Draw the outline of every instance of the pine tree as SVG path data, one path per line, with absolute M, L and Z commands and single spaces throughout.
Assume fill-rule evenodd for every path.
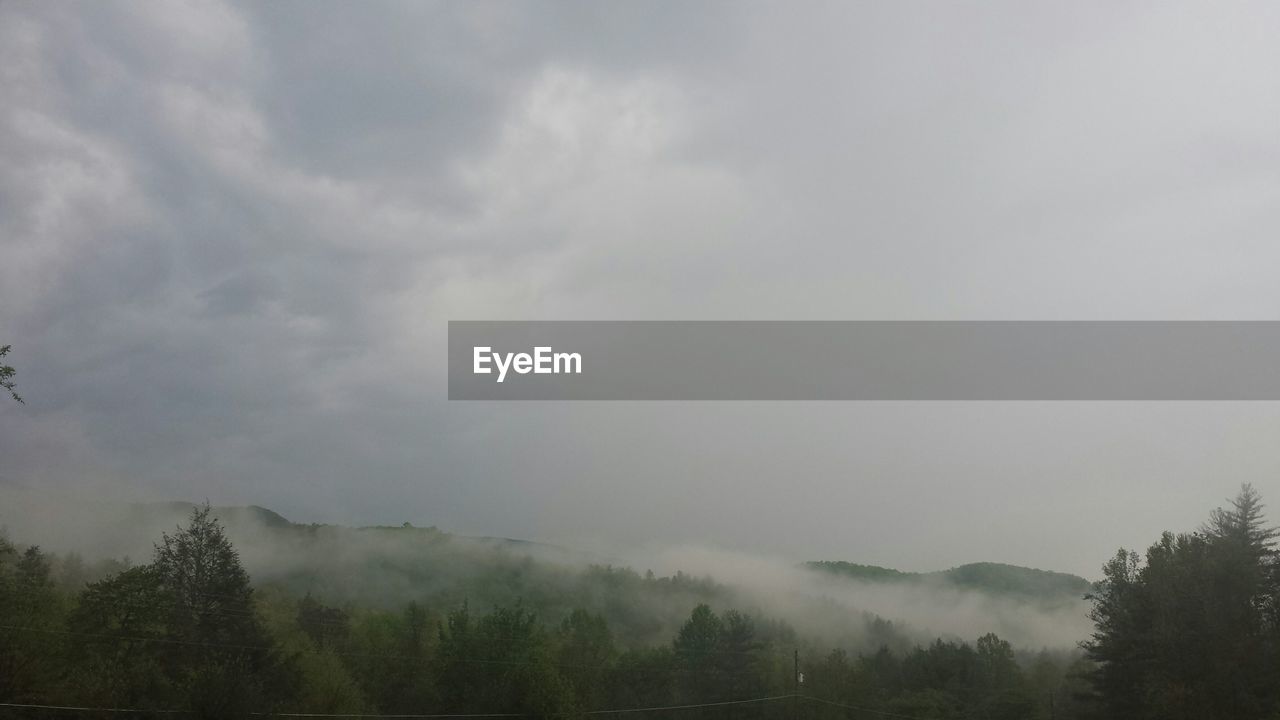
M 1226 509 L 1215 510 L 1199 532 L 1179 535 L 1167 533 L 1147 551 L 1144 563 L 1131 553 L 1121 552 L 1104 569 L 1105 578 L 1093 596 L 1096 631 L 1086 648 L 1091 659 L 1098 663 L 1093 684 L 1109 718 L 1214 718 L 1231 719 L 1268 717 L 1280 707 L 1280 684 L 1274 679 L 1278 639 L 1274 621 L 1277 596 L 1275 530 L 1266 525 L 1260 495 L 1246 484 Z
M 713 702 L 727 699 L 716 657 L 724 631 L 724 621 L 705 604 L 699 604 L 692 612 L 690 617 L 681 628 L 673 644 L 684 699 L 691 702 Z
M 1218 508 L 1212 512 L 1209 521 L 1203 530 L 1205 534 L 1214 539 L 1233 542 L 1249 549 L 1260 560 L 1274 552 L 1277 538 L 1280 537 L 1280 529 L 1268 526 L 1265 519 L 1264 508 L 1260 493 L 1250 484 L 1244 484 L 1235 498 L 1230 499 L 1230 509 Z

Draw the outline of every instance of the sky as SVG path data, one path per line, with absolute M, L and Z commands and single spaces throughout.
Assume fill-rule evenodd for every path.
M 984 559 L 1094 576 L 1117 547 L 1144 548 L 1164 529 L 1191 530 L 1246 481 L 1280 506 L 1280 404 L 1254 403 L 452 403 L 445 398 L 445 332 L 448 319 L 714 319 L 1151 320 L 1280 319 L 1280 49 L 1276 3 L 271 2 L 0 2 L 0 335 L 26 404 L 0 403 L 0 481 L 59 496 L 117 501 L 194 500 L 267 506 L 296 521 L 431 525 L 466 534 L 527 538 L 593 549 L 696 544 L 797 559 L 839 559 L 926 571 Z

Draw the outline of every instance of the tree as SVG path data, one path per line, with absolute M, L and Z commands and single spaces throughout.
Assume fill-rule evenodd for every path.
M 256 616 L 251 583 L 236 551 L 207 503 L 193 509 L 187 526 L 172 534 L 165 533 L 157 547 L 152 565 L 163 596 L 168 600 L 166 638 L 178 641 L 165 647 L 166 660 L 175 668 L 176 681 L 184 687 L 194 712 L 214 718 L 241 715 L 269 704 L 288 684 L 283 669 L 272 651 L 270 640 Z
M 1176 535 L 1167 532 L 1148 549 L 1144 560 L 1122 550 L 1104 568 L 1104 579 L 1092 595 L 1095 632 L 1085 647 L 1090 658 L 1097 663 L 1093 684 L 1106 716 L 1117 718 L 1261 718 L 1280 709 L 1280 684 L 1274 680 L 1278 645 L 1273 613 L 1277 600 L 1275 532 L 1265 524 L 1259 495 L 1246 484 L 1227 509 L 1215 511 L 1200 532 Z
M 1250 567 L 1254 569 L 1267 569 L 1269 559 L 1274 557 L 1277 537 L 1280 537 L 1280 529 L 1267 526 L 1260 493 L 1250 484 L 1244 484 L 1235 498 L 1231 499 L 1229 509 L 1218 508 L 1211 512 L 1209 522 L 1200 530 L 1204 535 L 1224 546 L 1234 549 L 1250 562 Z
M 756 638 L 755 626 L 751 618 L 736 610 L 730 610 L 725 613 L 722 636 L 720 640 L 718 662 L 725 687 L 726 696 L 732 698 L 749 697 L 765 684 L 758 651 L 764 647 Z
M 441 627 L 437 658 L 438 683 L 446 709 L 457 712 L 506 713 L 544 715 L 570 714 L 574 707 L 572 690 L 555 668 L 550 658 L 547 638 L 535 615 L 519 605 L 509 608 L 499 607 L 476 621 L 465 603 L 462 608 L 451 613 Z
M 40 699 L 40 690 L 50 685 L 57 674 L 57 653 L 49 650 L 58 646 L 57 638 L 37 631 L 56 630 L 61 619 L 58 596 L 51 580 L 49 560 L 37 546 L 30 546 L 20 553 L 0 534 L 0 622 L 12 627 L 0 630 L 0 700 L 26 702 Z
M 1022 673 L 1016 661 L 1011 645 L 991 632 L 977 639 L 976 652 L 978 667 L 978 686 L 983 695 L 980 702 L 984 715 L 992 720 L 1016 720 L 1028 717 L 1033 711 L 1035 703 L 1027 693 Z
M 266 708 L 294 691 L 295 673 L 275 655 L 271 639 L 258 620 L 249 579 L 230 540 L 206 503 L 193 509 L 188 525 L 162 537 L 151 563 L 89 586 L 72 621 L 77 632 L 91 640 L 92 651 L 85 653 L 86 688 L 98 697 L 145 707 L 185 706 L 194 716 L 214 718 L 243 717 Z
M 723 621 L 705 604 L 698 604 L 681 628 L 673 643 L 673 647 L 685 699 L 695 702 L 711 702 L 729 699 L 725 695 L 716 655 L 719 649 L 724 629 Z
M 316 601 L 309 592 L 298 604 L 296 622 L 306 635 L 320 648 L 341 644 L 347 637 L 350 629 L 347 613 L 338 608 L 330 607 Z
M 340 656 L 344 665 L 359 684 L 364 696 L 383 714 L 411 714 L 425 707 L 437 707 L 439 699 L 430 666 L 431 660 L 432 633 L 427 630 L 435 624 L 420 604 L 411 601 L 401 612 L 366 611 L 350 616 L 348 637 L 343 644 L 344 654 Z
M 1015 659 L 1012 646 L 993 633 L 989 633 L 977 639 L 976 648 L 978 667 L 978 680 L 985 688 L 995 691 L 1003 691 L 1019 685 L 1022 679 L 1020 670 Z
M 590 613 L 582 609 L 575 609 L 563 621 L 555 638 L 557 647 L 556 657 L 562 673 L 573 689 L 579 707 L 590 709 L 604 707 L 608 697 L 606 683 L 607 675 L 616 655 L 613 639 L 607 623 L 603 616 Z
M 754 623 L 749 617 L 735 610 L 728 610 L 722 618 L 704 604 L 698 604 L 681 628 L 672 644 L 684 700 L 692 702 L 714 702 L 741 698 L 758 691 L 766 683 L 760 655 L 763 644 L 757 640 Z
M 165 708 L 179 700 L 161 651 L 165 641 L 169 599 L 165 597 L 153 567 L 148 565 L 129 569 L 87 586 L 69 620 L 69 628 L 83 642 L 80 651 L 73 656 L 78 698 L 83 704 L 108 707 Z
M 0 364 L 0 388 L 6 391 L 11 395 L 13 399 L 20 403 L 24 403 L 23 398 L 16 393 L 15 384 L 13 380 L 16 370 L 12 366 Z M 7 356 L 11 349 L 9 345 L 0 346 L 0 358 Z
M 619 708 L 636 707 L 648 707 L 669 705 L 677 703 L 675 683 L 678 673 L 675 657 L 669 645 L 650 648 L 633 648 L 621 654 L 612 668 L 609 685 L 611 690 L 610 699 L 606 706 Z

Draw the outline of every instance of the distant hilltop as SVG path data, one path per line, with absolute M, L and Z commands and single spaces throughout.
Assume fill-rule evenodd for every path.
M 1076 600 L 1092 590 L 1092 583 L 1084 578 L 1070 574 L 999 563 L 983 562 L 962 565 L 946 570 L 922 573 L 906 572 L 884 567 L 839 561 L 812 561 L 804 564 L 807 568 L 840 577 L 875 583 L 938 584 L 995 595 L 1003 595 L 1046 602 Z
M 244 523 L 256 523 L 265 527 L 284 528 L 295 524 L 275 511 L 256 505 L 246 506 L 219 506 L 214 508 L 214 515 L 227 525 L 234 525 Z M 155 518 L 164 519 L 172 518 L 184 524 L 190 513 L 198 505 L 194 503 L 179 501 L 170 502 L 136 503 L 130 505 L 133 512 L 147 519 Z
M 433 526 L 416 526 L 408 522 L 398 525 L 352 526 L 294 522 L 271 509 L 255 505 L 242 506 L 213 506 L 212 513 L 234 537 L 259 529 L 299 533 L 314 532 L 322 529 L 332 532 L 350 532 L 370 536 L 393 537 L 408 540 L 448 542 L 528 555 L 544 561 L 577 564 L 618 564 L 617 559 L 586 551 L 536 541 L 499 537 L 459 535 L 443 531 Z M 182 501 L 135 503 L 129 505 L 128 524 L 162 531 L 170 530 L 176 525 L 184 524 L 196 504 Z
M 411 600 L 439 607 L 506 607 L 523 602 L 554 622 L 578 608 L 609 615 L 620 636 L 640 645 L 667 642 L 699 603 L 716 608 L 748 607 L 783 618 L 799 632 L 862 652 L 888 646 L 903 652 L 939 637 L 970 638 L 991 631 L 1020 647 L 1072 648 L 1091 631 L 1083 596 L 1091 585 L 1077 576 L 993 563 L 976 563 L 934 573 L 914 573 L 846 562 L 795 563 L 771 558 L 751 558 L 747 573 L 733 563 L 742 557 L 729 552 L 723 569 L 714 558 L 633 556 L 624 561 L 573 548 L 509 538 L 461 536 L 434 527 L 403 524 L 361 527 L 295 522 L 264 506 L 212 506 L 255 585 L 265 594 L 310 595 L 329 605 L 394 609 Z M 151 558 L 162 535 L 187 524 L 195 504 L 188 502 L 132 503 L 0 484 L 0 532 L 23 544 L 39 545 L 49 552 L 75 553 L 82 572 L 75 582 L 90 582 Z M 661 574 L 645 570 L 646 563 L 660 558 Z

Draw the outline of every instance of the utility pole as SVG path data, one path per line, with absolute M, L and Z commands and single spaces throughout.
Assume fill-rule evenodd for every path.
M 798 710 L 799 706 L 798 702 L 799 694 L 799 679 L 800 677 L 798 667 L 798 649 L 793 650 L 793 695 L 792 699 L 793 711 L 793 720 L 799 720 L 799 715 Z

